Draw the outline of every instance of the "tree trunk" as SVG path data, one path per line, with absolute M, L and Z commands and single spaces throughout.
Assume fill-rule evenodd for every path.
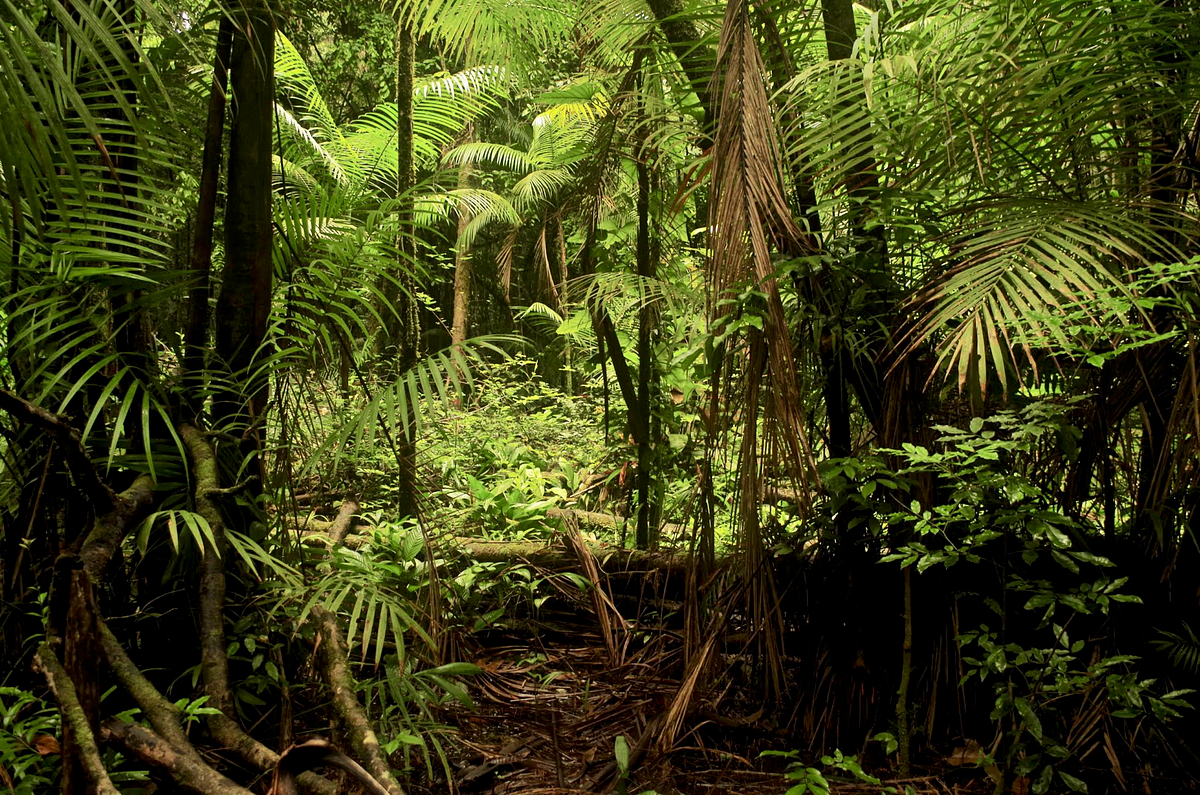
M 415 43 L 412 31 L 402 17 L 397 22 L 395 46 L 395 91 L 397 107 L 397 167 L 396 198 L 398 202 L 396 244 L 397 258 L 397 284 L 390 281 L 384 286 L 394 301 L 385 310 L 384 343 L 395 347 L 395 372 L 401 373 L 411 368 L 418 359 L 420 334 L 413 274 L 415 251 L 412 238 L 412 201 L 410 195 L 415 181 L 413 143 L 413 94 L 415 59 Z M 416 516 L 418 512 L 418 496 L 415 435 L 415 406 L 410 399 L 404 427 L 396 440 L 398 465 L 397 512 L 400 517 Z
M 213 403 L 217 424 L 244 430 L 250 446 L 258 447 L 258 424 L 267 405 L 268 381 L 256 371 L 271 306 L 272 276 L 272 224 L 271 193 L 274 72 L 274 23 L 261 0 L 245 0 L 236 17 L 231 56 L 231 85 L 234 104 L 230 138 L 225 223 L 225 265 L 217 310 L 216 351 L 235 383 L 244 384 L 244 390 L 228 390 Z
M 901 674 L 895 711 L 897 723 L 897 741 L 899 757 L 898 773 L 901 778 L 909 776 L 910 752 L 910 721 L 908 713 L 908 695 L 912 670 L 913 628 L 912 603 L 912 566 L 906 566 L 903 571 L 903 591 L 904 625 L 902 647 Z
M 470 254 L 462 240 L 462 235 L 472 219 L 464 207 L 459 211 L 458 236 L 456 243 L 456 256 L 453 292 L 453 306 L 451 340 L 452 346 L 458 346 L 466 339 L 469 325 L 470 290 L 471 282 L 471 265 Z M 459 189 L 469 188 L 471 168 L 467 162 L 461 166 L 458 184 Z
M 646 294 L 647 282 L 656 276 L 656 267 L 651 255 L 649 214 L 650 194 L 649 166 L 644 162 L 644 152 L 637 165 L 638 196 L 637 201 L 638 226 L 636 248 L 641 297 L 639 308 L 638 356 L 639 360 L 638 426 L 635 432 L 638 444 L 638 469 L 637 473 L 638 515 L 636 545 L 638 549 L 649 549 L 651 542 L 651 519 L 654 511 L 650 496 L 652 473 L 654 467 L 650 428 L 652 398 L 650 392 L 654 362 L 652 337 L 655 311 Z
M 234 27 L 228 17 L 222 16 L 219 27 L 207 115 L 191 264 L 191 287 L 188 299 L 188 317 L 184 342 L 183 368 L 185 375 L 194 377 L 204 370 L 209 317 L 210 279 L 212 244 L 225 115 L 228 69 Z M 194 413 L 200 408 L 193 402 L 192 408 Z

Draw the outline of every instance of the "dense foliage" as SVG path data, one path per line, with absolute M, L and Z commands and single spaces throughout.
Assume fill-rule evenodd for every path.
M 376 6 L 280 0 L 8 0 L 0 4 L 0 321 L 0 658 L 0 781 L 13 792 L 314 791 L 581 790 L 829 792 L 841 782 L 882 791 L 1176 792 L 1193 787 L 1200 749 L 1191 693 L 1200 672 L 1200 380 L 1196 358 L 1200 287 L 1200 10 L 1192 0 L 820 0 L 400 0 Z M 510 744 L 510 724 L 537 738 Z

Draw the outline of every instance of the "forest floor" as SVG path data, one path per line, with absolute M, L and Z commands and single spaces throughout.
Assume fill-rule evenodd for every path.
M 720 718 L 721 701 L 732 712 L 754 709 L 744 689 L 727 684 L 719 695 L 699 698 L 668 751 L 660 748 L 661 730 L 667 710 L 680 686 L 682 636 L 661 626 L 630 633 L 616 663 L 596 627 L 594 616 L 560 611 L 515 629 L 491 631 L 475 638 L 468 657 L 484 670 L 470 681 L 475 710 L 455 709 L 445 717 L 457 730 L 456 784 L 463 793 L 542 793 L 546 795 L 611 792 L 652 795 L 734 793 L 781 795 L 795 783 L 784 780 L 785 759 L 759 757 L 761 751 L 786 747 L 786 736 L 755 721 Z M 832 793 L 881 793 L 887 785 L 917 795 L 991 792 L 992 785 L 980 771 L 944 769 L 944 775 L 926 774 L 876 785 L 828 777 Z M 628 775 L 622 775 L 615 750 L 616 737 L 623 737 L 629 750 Z

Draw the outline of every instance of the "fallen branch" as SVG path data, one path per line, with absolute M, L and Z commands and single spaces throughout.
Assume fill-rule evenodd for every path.
M 75 748 L 79 756 L 85 774 L 98 795 L 120 795 L 104 768 L 96 740 L 77 695 L 74 684 L 48 644 L 41 644 L 35 656 L 35 664 L 42 672 L 52 693 L 60 707 L 65 725 L 69 726 Z
M 150 765 L 164 770 L 176 784 L 188 790 L 206 795 L 252 795 L 251 791 L 242 787 L 191 755 L 180 751 L 153 732 L 137 725 L 110 719 L 103 724 L 102 732 L 106 740 L 117 741 L 136 757 Z
M 351 739 L 352 747 L 367 769 L 387 791 L 388 795 L 406 795 L 393 775 L 382 748 L 361 704 L 357 700 L 355 682 L 349 671 L 348 653 L 335 616 L 320 606 L 312 608 L 311 616 L 320 635 L 317 641 L 318 666 L 331 691 L 333 705 Z

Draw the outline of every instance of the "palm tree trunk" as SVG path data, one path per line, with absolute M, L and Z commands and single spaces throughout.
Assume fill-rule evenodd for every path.
M 463 232 L 471 221 L 471 217 L 465 210 L 460 210 L 458 225 L 458 243 L 456 247 L 456 255 L 453 291 L 453 308 L 451 334 L 451 342 L 454 347 L 460 345 L 467 337 L 469 318 L 471 275 L 471 263 L 469 251 L 462 241 Z M 458 188 L 464 189 L 469 187 L 471 167 L 465 162 L 460 169 Z
M 385 310 L 384 342 L 396 348 L 395 370 L 400 373 L 410 369 L 418 360 L 420 335 L 413 272 L 415 253 L 412 238 L 405 235 L 412 232 L 411 192 L 415 181 L 413 142 L 413 89 L 415 77 L 415 43 L 413 33 L 401 15 L 397 22 L 395 49 L 395 91 L 397 107 L 397 164 L 396 197 L 398 203 L 396 245 L 398 286 L 389 280 L 384 286 L 384 293 L 393 299 Z M 415 406 L 409 401 L 404 431 L 397 438 L 398 477 L 397 508 L 400 516 L 416 516 L 418 509 L 415 433 Z
M 231 125 L 225 222 L 225 265 L 216 314 L 216 353 L 237 381 L 248 381 L 245 392 L 229 391 L 213 403 L 217 420 L 246 429 L 245 439 L 257 446 L 259 424 L 266 407 L 269 383 L 254 371 L 266 331 L 271 302 L 273 269 L 271 192 L 274 77 L 274 24 L 262 0 L 246 0 L 236 18 L 230 62 L 232 94 L 238 99 Z M 247 403 L 240 394 L 250 395 Z
M 213 233 L 225 114 L 228 68 L 234 28 L 228 17 L 222 16 L 213 64 L 213 75 L 208 106 L 191 265 L 191 290 L 189 294 L 188 316 L 184 342 L 183 368 L 186 375 L 195 376 L 203 371 L 209 320 L 210 275 Z M 193 412 L 199 409 L 198 405 L 192 405 Z

